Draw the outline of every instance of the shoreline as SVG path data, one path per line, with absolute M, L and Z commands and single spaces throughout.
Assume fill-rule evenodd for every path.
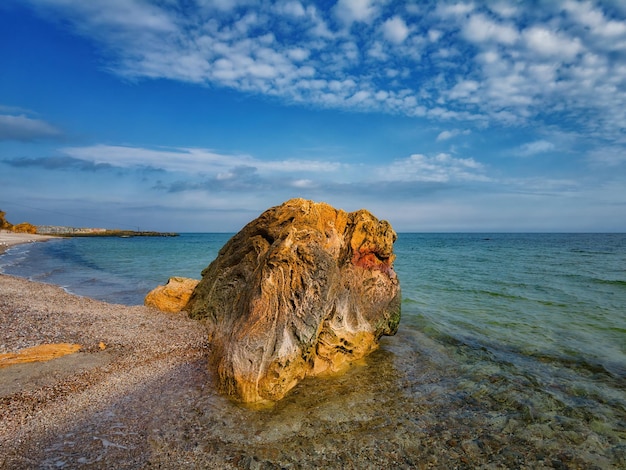
M 65 342 L 81 344 L 81 351 L 49 361 L 13 365 L 0 368 L 0 456 L 0 468 L 24 468 L 45 466 L 45 444 L 76 428 L 87 429 L 100 420 L 103 410 L 119 408 L 127 397 L 151 388 L 158 394 L 167 381 L 170 387 L 191 374 L 190 381 L 206 381 L 207 337 L 203 326 L 184 315 L 167 314 L 148 307 L 111 304 L 70 294 L 57 286 L 35 282 L 0 273 L 0 353 L 8 353 L 39 345 Z M 126 449 L 123 456 L 111 457 L 119 463 L 128 458 L 139 464 L 146 456 L 143 442 L 134 434 L 118 444 Z M 147 407 L 150 393 L 141 399 L 142 412 L 130 412 L 123 420 L 137 431 L 143 426 L 142 419 L 150 414 Z M 99 450 L 94 448 L 93 437 L 88 437 L 81 445 L 86 456 L 98 455 Z
M 0 230 L 0 255 L 10 248 L 17 245 L 45 241 L 52 239 L 59 238 L 51 235 L 45 235 L 22 233 L 17 233 L 4 230 Z
M 382 347 L 343 374 L 301 381 L 288 396 L 267 410 L 241 406 L 218 393 L 214 377 L 207 366 L 210 347 L 204 326 L 182 314 L 167 314 L 145 306 L 126 307 L 68 294 L 58 287 L 0 274 L 0 352 L 62 341 L 83 345 L 82 351 L 43 363 L 21 364 L 0 369 L 0 468 L 15 470 L 38 468 L 209 468 L 232 469 L 273 468 L 311 469 L 316 468 L 611 468 L 624 460 L 618 436 L 601 435 L 576 420 L 571 411 L 537 408 L 538 417 L 526 412 L 528 406 L 537 407 L 542 397 L 521 388 L 517 377 L 472 375 L 433 342 L 406 327 L 393 338 L 386 338 Z M 565 435 L 559 414 L 570 424 Z
M 82 351 L 44 363 L 22 364 L 0 369 L 0 468 L 15 469 L 46 468 L 252 468 L 514 468 L 621 468 L 625 462 L 623 384 L 583 365 L 543 361 L 531 355 L 496 357 L 490 349 L 476 349 L 469 343 L 449 341 L 423 332 L 420 320 L 407 314 L 396 337 L 383 338 L 379 349 L 341 375 L 301 381 L 285 398 L 269 409 L 250 409 L 221 396 L 208 366 L 210 347 L 204 326 L 180 314 L 166 314 L 144 306 L 123 306 L 67 293 L 62 288 L 0 273 L 0 354 L 48 343 L 80 343 Z M 28 235 L 17 237 L 23 244 L 37 239 Z M 582 399 L 576 390 L 590 390 L 589 397 Z

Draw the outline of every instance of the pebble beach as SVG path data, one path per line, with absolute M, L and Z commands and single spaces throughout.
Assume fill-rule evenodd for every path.
M 0 468 L 40 468 L 64 466 L 66 461 L 70 469 L 82 464 L 100 462 L 103 467 L 119 464 L 141 466 L 146 460 L 142 441 L 145 423 L 143 419 L 150 408 L 152 391 L 164 386 L 172 374 L 184 374 L 189 368 L 202 367 L 206 351 L 205 334 L 201 325 L 180 315 L 174 317 L 146 307 L 128 307 L 100 302 L 68 294 L 58 287 L 0 275 L 0 353 L 8 353 L 43 344 L 73 343 L 82 345 L 79 352 L 49 361 L 0 367 Z M 124 409 L 124 404 L 138 393 L 142 394 L 141 407 L 132 414 L 125 414 L 119 418 L 135 430 L 121 438 L 111 436 L 120 430 L 109 422 L 107 429 L 97 430 L 103 414 L 110 419 Z M 73 441 L 70 452 L 75 458 L 61 457 L 50 449 L 61 444 L 68 445 L 68 436 L 86 432 L 85 438 Z
M 146 461 L 144 437 L 146 409 L 136 410 L 137 414 L 120 417 L 133 430 L 120 439 L 118 426 L 107 422 L 106 429 L 98 430 L 98 424 L 103 422 L 103 414 L 110 419 L 124 408 L 124 404 L 139 392 L 143 399 L 134 406 L 149 406 L 152 387 L 165 387 L 171 374 L 183 376 L 192 368 L 203 369 L 207 348 L 203 326 L 182 315 L 170 315 L 145 307 L 130 307 L 102 302 L 69 294 L 59 287 L 0 274 L 0 354 L 10 353 L 45 344 L 72 343 L 81 345 L 80 352 L 48 361 L 0 367 L 0 469 L 77 467 L 89 464 L 107 468 L 124 466 L 141 467 Z M 1 231 L 0 236 L 0 254 L 10 247 L 18 244 L 45 241 L 52 237 Z M 67 436 L 77 433 L 88 433 L 83 439 L 68 443 Z M 71 450 L 58 454 L 50 450 L 59 446 L 59 440 Z

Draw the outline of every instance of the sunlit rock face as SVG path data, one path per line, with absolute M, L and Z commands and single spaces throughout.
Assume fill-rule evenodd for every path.
M 69 343 L 55 343 L 53 344 L 45 344 L 23 349 L 14 353 L 6 353 L 0 354 L 0 368 L 7 367 L 13 365 L 35 362 L 43 362 L 62 357 L 66 355 L 75 353 L 81 349 L 81 345 Z
M 158 309 L 165 312 L 174 313 L 180 312 L 186 305 L 199 281 L 194 279 L 179 277 L 171 277 L 165 285 L 157 287 L 148 293 L 144 300 L 144 304 Z
M 268 210 L 247 225 L 224 246 L 216 259 L 202 273 L 202 278 L 186 308 L 193 318 L 204 320 L 208 328 L 214 364 L 223 392 L 245 402 L 275 401 L 281 399 L 301 378 L 340 370 L 376 349 L 381 335 L 395 335 L 400 319 L 400 285 L 393 268 L 393 244 L 397 236 L 388 222 L 380 221 L 366 210 L 348 213 L 325 204 L 294 198 Z

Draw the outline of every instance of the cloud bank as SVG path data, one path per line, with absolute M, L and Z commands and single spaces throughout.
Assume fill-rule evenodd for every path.
M 197 137 L 197 128 L 171 120 L 157 132 L 138 133 L 87 113 L 77 118 L 98 123 L 71 130 L 74 142 L 55 149 L 48 141 L 64 135 L 51 121 L 27 110 L 0 106 L 0 139 L 7 152 L 0 160 L 0 188 L 16 199 L 32 197 L 31 186 L 39 189 L 37 204 L 68 203 L 69 195 L 84 214 L 114 206 L 131 223 L 152 213 L 155 220 L 167 212 L 171 223 L 187 223 L 196 230 L 232 229 L 264 208 L 296 195 L 326 201 L 347 209 L 365 207 L 396 221 L 403 230 L 505 229 L 510 230 L 623 230 L 626 131 L 626 6 L 617 1 L 459 1 L 333 0 L 326 2 L 299 0 L 13 0 L 19 18 L 25 4 L 44 20 L 85 39 L 97 52 L 97 67 L 116 78 L 116 87 L 93 86 L 89 91 L 116 91 L 129 85 L 151 89 L 142 99 L 168 103 L 173 82 L 192 84 L 193 100 L 209 88 L 233 97 L 238 112 L 224 117 L 225 138 Z M 231 151 L 240 135 L 237 118 L 250 110 L 296 116 L 304 121 L 291 133 L 258 119 L 254 132 L 242 137 L 244 151 Z M 121 105 L 128 116 L 140 116 L 135 101 Z M 202 121 L 204 108 L 191 110 L 187 121 Z M 65 53 L 72 58 L 73 46 L 86 42 L 71 40 Z M 227 228 L 219 223 L 227 217 L 233 223 Z M 197 214 L 204 210 L 211 214 L 200 220 Z M 58 109 L 54 116 L 75 111 Z
M 63 0 L 27 0 L 41 14 L 55 15 L 70 23 L 77 32 L 92 39 L 106 51 L 110 71 L 131 80 L 162 78 L 228 88 L 276 98 L 285 102 L 331 108 L 383 112 L 441 120 L 522 126 L 532 121 L 548 125 L 556 121 L 574 129 L 621 145 L 626 139 L 626 22 L 619 18 L 626 10 L 618 4 L 569 1 L 508 3 L 497 2 L 420 2 L 415 4 L 396 1 L 340 0 L 326 8 L 315 2 L 292 0 L 254 2 L 212 0 L 181 2 L 150 2 L 145 0 L 70 2 Z

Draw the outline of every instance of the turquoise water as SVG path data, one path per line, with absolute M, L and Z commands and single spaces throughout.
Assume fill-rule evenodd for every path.
M 369 360 L 370 369 L 350 373 L 368 376 L 377 371 L 378 384 L 406 412 L 385 411 L 394 425 L 376 432 L 390 443 L 410 441 L 417 432 L 433 448 L 454 456 L 455 449 L 473 466 L 495 464 L 506 467 L 587 468 L 626 468 L 626 234 L 400 234 L 395 246 L 397 272 L 401 282 L 403 298 L 400 334 L 384 340 L 380 351 Z M 60 285 L 77 294 L 130 305 L 142 303 L 145 293 L 174 275 L 199 278 L 201 270 L 211 262 L 230 234 L 183 234 L 177 238 L 106 238 L 57 240 L 15 247 L 0 257 L 0 269 L 6 273 Z M 289 407 L 304 406 L 307 384 L 295 390 L 275 413 L 284 413 Z M 377 415 L 391 406 L 383 399 L 364 402 L 361 412 Z M 481 429 L 484 435 L 471 445 L 455 434 L 476 432 Z M 334 397 L 321 404 L 317 394 L 315 408 L 332 407 Z M 405 446 L 407 463 L 419 451 Z M 339 377 L 333 387 L 343 386 Z
M 70 292 L 104 301 L 129 305 L 141 305 L 147 293 L 159 284 L 165 284 L 170 276 L 200 278 L 200 272 L 216 257 L 219 250 L 232 234 L 183 234 L 178 237 L 143 237 L 121 238 L 113 237 L 54 239 L 47 242 L 16 246 L 0 257 L 0 271 L 37 281 L 60 285 Z

